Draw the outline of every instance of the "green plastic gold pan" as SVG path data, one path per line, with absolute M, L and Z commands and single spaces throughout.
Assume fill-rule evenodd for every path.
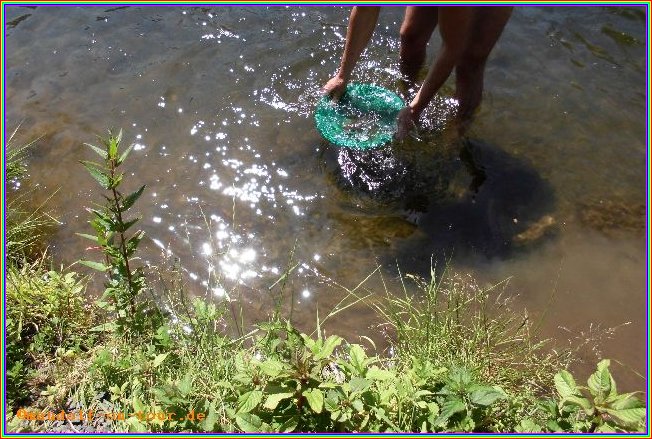
M 366 84 L 351 83 L 347 85 L 346 91 L 338 102 L 333 102 L 328 96 L 324 96 L 317 105 L 314 117 L 317 129 L 325 139 L 337 146 L 361 150 L 379 147 L 391 140 L 396 130 L 396 117 L 398 113 L 405 105 L 404 101 L 396 94 L 382 87 Z

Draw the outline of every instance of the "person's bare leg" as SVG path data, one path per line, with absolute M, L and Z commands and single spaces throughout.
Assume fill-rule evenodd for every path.
M 401 72 L 406 76 L 409 81 L 415 81 L 417 75 L 425 60 L 427 43 L 428 43 L 437 24 L 438 7 L 412 6 L 406 7 L 404 20 L 401 26 L 400 33 L 401 44 L 400 45 L 400 58 Z
M 482 100 L 484 73 L 486 62 L 512 13 L 512 7 L 476 7 L 476 10 L 472 27 L 473 31 L 466 48 L 456 69 L 456 97 L 459 103 L 458 118 L 462 134 L 469 124 L 474 113 Z

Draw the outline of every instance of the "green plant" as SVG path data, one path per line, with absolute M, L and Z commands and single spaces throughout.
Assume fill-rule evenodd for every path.
M 144 231 L 138 231 L 128 238 L 127 232 L 140 218 L 126 220 L 126 213 L 143 193 L 145 186 L 125 196 L 119 190 L 124 175 L 118 171 L 133 148 L 133 144 L 121 153 L 120 149 L 122 131 L 116 136 L 110 133 L 108 138 L 101 138 L 102 148 L 89 144 L 85 144 L 101 157 L 102 163 L 87 161 L 81 162 L 91 175 L 108 194 L 104 196 L 106 203 L 98 208 L 88 209 L 94 216 L 90 223 L 96 233 L 95 235 L 78 234 L 96 243 L 105 255 L 105 263 L 84 260 L 79 262 L 92 268 L 108 274 L 108 279 L 104 293 L 97 305 L 116 316 L 115 322 L 107 323 L 102 329 L 115 330 L 123 334 L 129 330 L 138 331 L 137 325 L 144 323 L 143 313 L 146 305 L 143 301 L 138 305 L 137 300 L 146 289 L 145 278 L 142 267 L 134 268 L 133 263 L 134 255 L 144 235 Z
M 93 345 L 94 338 L 87 333 L 93 322 L 93 316 L 89 312 L 84 301 L 85 281 L 74 272 L 64 273 L 46 268 L 44 258 L 37 262 L 25 263 L 18 267 L 10 264 L 7 270 L 6 297 L 7 308 L 6 335 L 8 402 L 10 407 L 15 407 L 37 397 L 36 390 L 48 383 L 51 379 L 46 376 L 37 376 L 37 369 L 50 363 L 55 356 L 70 360 Z M 33 391 L 29 390 L 29 382 L 33 383 Z
M 583 432 L 621 432 L 644 431 L 645 427 L 646 411 L 644 403 L 635 395 L 639 392 L 618 394 L 615 381 L 609 370 L 610 360 L 604 359 L 598 363 L 597 370 L 588 378 L 587 387 L 578 386 L 570 372 L 563 370 L 556 374 L 554 380 L 559 399 L 555 407 L 548 406 L 549 412 L 556 418 L 548 423 L 548 427 L 554 431 L 569 430 Z
M 342 347 L 343 339 L 337 336 L 314 339 L 297 331 L 289 322 L 283 323 L 277 320 L 260 326 L 266 333 L 255 346 L 255 356 L 249 360 L 238 363 L 234 377 L 237 400 L 235 408 L 226 410 L 241 430 L 249 432 L 258 431 L 290 432 L 295 431 L 458 431 L 491 430 L 492 411 L 495 403 L 508 397 L 499 387 L 486 385 L 474 379 L 470 373 L 460 368 L 435 368 L 431 362 L 424 363 L 415 358 L 398 364 L 373 356 L 369 357 L 360 345 L 355 344 Z
M 531 334 L 532 323 L 526 312 L 518 312 L 511 308 L 509 299 L 502 297 L 499 284 L 488 288 L 481 288 L 469 277 L 452 273 L 446 266 L 439 275 L 433 267 L 429 281 L 409 275 L 401 281 L 405 284 L 403 294 L 387 292 L 386 297 L 371 303 L 384 322 L 381 326 L 394 348 L 398 360 L 414 358 L 431 362 L 436 367 L 448 367 L 456 365 L 469 371 L 481 380 L 501 386 L 507 392 L 518 389 L 518 393 L 541 394 L 548 386 L 556 372 L 567 365 L 570 360 L 569 352 L 557 352 L 546 348 L 547 340 L 539 341 Z M 409 292 L 406 285 L 408 280 L 413 281 L 417 288 Z
M 26 160 L 28 151 L 35 144 L 38 139 L 24 144 L 16 144 L 16 136 L 19 128 L 16 128 L 9 137 L 6 150 L 6 162 L 5 185 L 12 190 L 7 190 L 6 241 L 7 261 L 15 265 L 40 259 L 40 255 L 44 250 L 44 237 L 59 223 L 45 208 L 50 197 L 34 208 L 32 199 L 34 195 L 34 189 L 25 189 L 22 184 L 27 172 Z

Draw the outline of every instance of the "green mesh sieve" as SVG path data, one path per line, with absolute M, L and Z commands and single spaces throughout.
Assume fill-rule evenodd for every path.
M 394 93 L 384 88 L 375 85 L 351 83 L 347 85 L 345 93 L 338 102 L 333 102 L 328 96 L 324 96 L 317 105 L 315 113 L 316 127 L 324 138 L 335 145 L 356 149 L 370 149 L 383 145 L 391 140 L 396 130 L 396 115 L 405 105 L 402 99 Z

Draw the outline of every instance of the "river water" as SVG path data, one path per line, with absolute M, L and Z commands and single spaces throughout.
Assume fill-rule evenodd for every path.
M 517 7 L 486 68 L 484 101 L 466 140 L 457 138 L 447 127 L 454 81 L 449 81 L 428 111 L 424 129 L 414 138 L 366 153 L 340 149 L 320 139 L 311 116 L 321 88 L 339 64 L 349 9 L 336 7 L 5 7 L 6 124 L 9 131 L 21 123 L 20 139 L 42 136 L 30 157 L 30 182 L 43 188 L 41 198 L 58 189 L 50 203 L 62 221 L 51 247 L 61 263 L 100 257 L 75 232 L 90 232 L 84 208 L 99 200 L 95 185 L 77 160 L 94 158 L 83 142 L 93 142 L 109 128 L 123 128 L 126 141 L 137 144 L 127 164 L 126 189 L 148 185 L 137 207 L 147 238 L 142 260 L 165 271 L 177 260 L 184 272 L 185 289 L 195 295 L 235 299 L 250 322 L 270 313 L 277 300 L 304 330 L 314 330 L 317 308 L 322 318 L 359 283 L 375 293 L 399 289 L 398 273 L 427 275 L 433 262 L 473 276 L 483 286 L 510 279 L 506 291 L 536 320 L 543 318 L 541 336 L 554 338 L 562 345 L 602 333 L 601 354 L 625 364 L 614 368 L 622 389 L 643 389 L 646 363 L 646 56 L 645 10 L 630 8 L 584 7 Z M 355 69 L 355 80 L 405 91 L 398 77 L 398 34 L 403 8 L 385 8 L 368 49 Z M 373 312 L 361 304 L 337 315 L 327 329 L 356 340 L 367 335 L 382 345 Z M 585 374 L 595 364 L 596 354 L 585 348 L 578 371 Z M 429 46 L 429 60 L 440 45 L 436 35 Z M 288 277 L 274 284 L 288 268 L 294 268 Z

